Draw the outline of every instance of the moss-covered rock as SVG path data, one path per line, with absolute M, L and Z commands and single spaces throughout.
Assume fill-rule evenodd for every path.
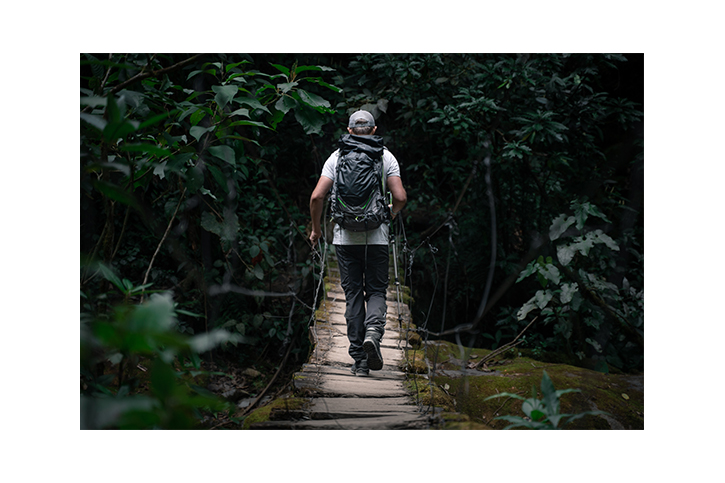
M 574 414 L 598 409 L 610 414 L 603 416 L 586 416 L 567 425 L 564 429 L 644 429 L 644 402 L 643 375 L 606 374 L 570 365 L 544 362 L 529 357 L 507 354 L 495 357 L 480 370 L 474 369 L 476 362 L 491 352 L 483 349 L 467 350 L 465 364 L 461 359 L 459 347 L 447 342 L 434 342 L 429 344 L 424 351 L 409 351 L 410 372 L 419 374 L 428 372 L 428 368 L 420 367 L 428 360 L 434 380 L 422 382 L 422 377 L 418 376 L 417 384 L 410 386 L 421 398 L 445 411 L 462 413 L 468 416 L 471 422 L 484 424 L 495 429 L 504 429 L 509 423 L 495 418 L 503 415 L 524 416 L 521 410 L 522 401 L 512 398 L 500 398 L 485 400 L 490 396 L 505 392 L 531 397 L 533 389 L 541 397 L 540 386 L 544 369 L 550 377 L 556 389 L 579 389 L 579 392 L 565 394 L 561 398 L 561 413 Z

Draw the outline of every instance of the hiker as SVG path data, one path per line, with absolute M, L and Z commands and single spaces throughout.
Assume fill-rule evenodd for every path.
M 333 218 L 336 222 L 333 231 L 333 243 L 337 256 L 342 286 L 346 296 L 346 312 L 347 334 L 350 345 L 348 351 L 353 360 L 351 372 L 357 376 L 368 376 L 370 370 L 380 370 L 383 366 L 380 344 L 384 333 L 387 313 L 386 298 L 389 270 L 389 256 L 388 251 L 389 229 L 387 221 L 395 218 L 406 204 L 407 196 L 400 177 L 400 170 L 397 160 L 383 145 L 383 137 L 374 135 L 377 129 L 374 118 L 368 111 L 360 110 L 350 116 L 347 131 L 338 141 L 339 149 L 332 153 L 323 166 L 322 173 L 310 199 L 312 230 L 309 239 L 314 245 L 321 236 L 321 215 L 325 197 L 332 188 L 331 206 Z M 377 193 L 377 186 L 365 205 L 360 204 L 356 217 L 339 212 L 351 208 L 345 204 L 341 190 L 359 188 L 372 174 L 382 181 L 382 193 Z M 370 163 L 377 167 L 371 172 L 359 167 Z M 392 204 L 388 204 L 384 198 L 386 190 L 392 194 Z M 350 182 L 351 176 L 356 186 L 339 186 Z M 341 153 L 343 158 L 343 168 L 338 169 Z M 354 171 L 355 177 L 346 173 Z

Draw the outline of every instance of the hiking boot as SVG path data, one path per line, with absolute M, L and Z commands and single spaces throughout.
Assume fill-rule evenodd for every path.
M 369 376 L 369 369 L 366 360 L 357 361 L 352 364 L 351 369 L 351 373 L 357 376 Z
M 380 370 L 383 366 L 383 360 L 378 339 L 373 335 L 367 334 L 363 344 L 363 349 L 367 354 L 367 365 L 370 370 Z

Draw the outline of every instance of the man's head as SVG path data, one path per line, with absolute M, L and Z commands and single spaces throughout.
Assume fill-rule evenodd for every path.
M 349 134 L 364 135 L 373 135 L 377 129 L 374 118 L 368 111 L 360 110 L 352 114 L 349 119 L 348 130 Z

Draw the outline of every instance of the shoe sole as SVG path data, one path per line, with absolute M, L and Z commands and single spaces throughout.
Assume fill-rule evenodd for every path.
M 383 360 L 381 355 L 376 348 L 374 342 L 368 340 L 363 343 L 363 349 L 367 354 L 368 369 L 373 370 L 378 370 L 382 369 L 383 365 Z
M 364 377 L 365 376 L 369 376 L 369 370 L 367 369 L 360 369 L 355 367 L 354 363 L 350 371 L 352 375 Z

